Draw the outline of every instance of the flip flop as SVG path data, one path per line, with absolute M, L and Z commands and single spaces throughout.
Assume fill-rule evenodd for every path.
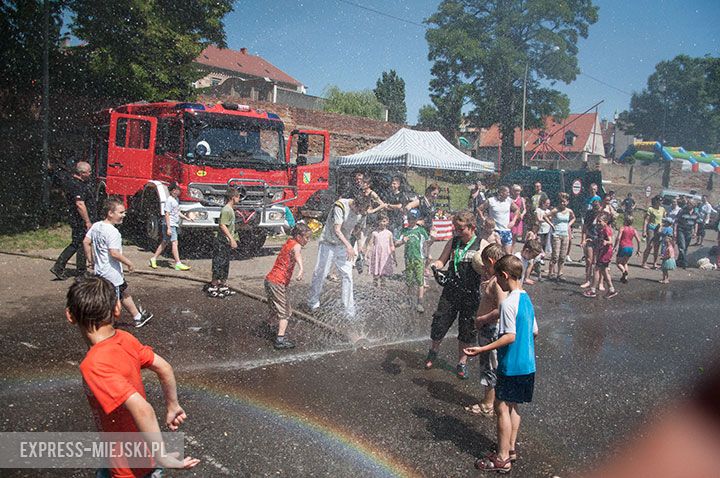
M 492 407 L 489 409 L 485 409 L 481 404 L 477 403 L 469 406 L 464 407 L 465 411 L 472 414 L 476 415 L 480 415 L 486 417 L 490 417 L 494 416 L 494 412 Z

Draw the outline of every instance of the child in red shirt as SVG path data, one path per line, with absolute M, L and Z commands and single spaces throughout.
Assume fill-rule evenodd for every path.
M 100 432 L 137 432 L 157 434 L 157 441 L 163 441 L 159 434 L 160 428 L 153 408 L 147 401 L 141 374 L 141 368 L 149 368 L 157 374 L 163 388 L 167 409 L 165 424 L 172 430 L 177 430 L 186 418 L 186 414 L 178 403 L 175 378 L 171 365 L 154 353 L 151 347 L 143 345 L 131 334 L 114 328 L 114 321 L 120 316 L 121 306 L 113 285 L 104 278 L 97 276 L 85 276 L 78 279 L 68 290 L 65 314 L 68 321 L 77 325 L 89 349 L 80 366 L 87 396 Z M 109 470 L 112 478 L 137 478 L 151 476 L 156 465 L 151 458 L 147 458 L 147 466 L 131 469 L 124 458 L 112 460 L 113 468 Z M 197 465 L 200 461 L 187 456 L 182 462 L 170 455 L 157 456 L 157 464 L 163 467 L 188 469 Z M 150 449 L 157 449 L 160 444 L 156 443 Z
M 273 267 L 266 277 L 264 284 L 270 312 L 269 319 L 270 324 L 274 328 L 274 322 L 278 321 L 277 332 L 273 345 L 275 349 L 290 349 L 295 347 L 294 343 L 284 337 L 289 319 L 292 311 L 288 298 L 288 289 L 296 263 L 298 267 L 298 273 L 296 280 L 303 280 L 303 266 L 301 250 L 310 240 L 312 233 L 311 229 L 304 223 L 299 223 L 293 229 L 290 237 L 284 245 L 277 257 Z

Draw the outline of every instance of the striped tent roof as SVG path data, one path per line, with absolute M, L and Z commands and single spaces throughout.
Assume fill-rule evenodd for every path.
M 494 172 L 494 163 L 478 160 L 463 153 L 454 147 L 438 132 L 427 132 L 411 130 L 403 128 L 392 136 L 378 145 L 366 151 L 347 156 L 338 157 L 337 166 L 346 167 L 382 166 L 384 167 L 451 170 L 470 172 Z

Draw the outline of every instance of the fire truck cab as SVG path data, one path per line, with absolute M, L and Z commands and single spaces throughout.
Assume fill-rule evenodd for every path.
M 283 123 L 278 115 L 234 103 L 208 104 L 171 102 L 126 104 L 100 112 L 94 124 L 95 132 L 90 154 L 97 176 L 99 200 L 111 194 L 123 197 L 130 214 L 129 222 L 136 226 L 144 246 L 152 248 L 160 241 L 165 202 L 169 194 L 167 187 L 173 181 L 181 186 L 180 209 L 191 221 L 181 221 L 180 228 L 184 230 L 215 232 L 228 186 L 240 189 L 242 200 L 236 210 L 236 228 L 240 236 L 239 247 L 245 253 L 255 253 L 262 247 L 268 232 L 286 224 L 286 207 L 296 211 L 313 194 L 328 187 L 330 145 L 328 131 L 295 130 L 290 133 L 286 145 Z

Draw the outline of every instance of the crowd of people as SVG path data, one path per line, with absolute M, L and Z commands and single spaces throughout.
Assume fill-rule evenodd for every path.
M 373 190 L 365 173 L 356 173 L 353 190 L 334 201 L 319 237 L 317 258 L 305 304 L 311 314 L 320 309 L 322 290 L 331 273 L 340 275 L 342 312 L 347 321 L 356 320 L 353 275 L 368 270 L 376 287 L 384 286 L 395 273 L 397 248 L 403 248 L 407 297 L 417 314 L 425 313 L 424 295 L 431 277 L 443 288 L 430 325 L 430 345 L 424 363 L 425 370 L 436 367 L 442 341 L 454 323 L 458 322 L 457 378 L 468 379 L 468 357 L 479 356 L 484 396 L 469 412 L 497 418 L 497 450 L 476 460 L 477 469 L 507 473 L 518 456 L 515 448 L 520 422 L 518 405 L 532 401 L 535 378 L 534 340 L 538 330 L 533 306 L 525 287 L 545 278 L 565 283 L 564 269 L 578 231 L 585 266 L 584 297 L 595 298 L 603 291 L 608 299 L 617 296 L 611 265 L 614 256 L 622 284 L 630 279 L 629 259 L 641 255 L 641 267 L 661 269 L 660 283 L 667 284 L 675 266 L 687 267 L 690 244 L 702 245 L 711 216 L 717 213 L 705 196 L 699 204 L 681 196 L 665 209 L 659 196 L 653 198 L 643 215 L 641 232 L 635 226 L 640 211 L 630 193 L 619 205 L 612 191 L 600 197 L 597 185 L 591 184 L 586 209 L 577 218 L 566 193 L 559 193 L 554 204 L 537 181 L 532 194 L 525 198 L 519 185 L 501 186 L 489 197 L 480 181 L 473 186 L 467 208 L 452 217 L 453 237 L 445 243 L 437 259 L 430 256 L 430 246 L 436 239 L 438 184 L 430 184 L 419 198 L 402 189 L 403 178 L 393 176 L 389 190 L 380 195 Z M 148 367 L 159 375 L 168 402 L 167 425 L 175 430 L 186 417 L 178 403 L 172 367 L 129 334 L 113 328 L 123 306 L 140 328 L 153 317 L 136 306 L 125 282 L 123 265 L 131 272 L 135 266 L 122 252 L 122 238 L 116 227 L 124 221 L 125 208 L 121 199 L 109 197 L 102 207 L 102 220 L 93 223 L 91 200 L 86 183 L 91 171 L 87 162 L 78 164 L 67 196 L 71 212 L 72 241 L 50 271 L 58 278 L 66 278 L 65 263 L 76 252 L 79 273 L 93 266 L 95 275 L 81 275 L 67 293 L 67 320 L 78 325 L 90 349 L 80 367 L 101 431 L 158 431 L 157 418 L 141 414 L 148 407 L 139 369 Z M 292 311 L 289 298 L 293 275 L 297 282 L 305 277 L 302 250 L 311 240 L 312 230 L 301 221 L 292 230 L 264 281 L 274 349 L 292 349 L 296 345 L 285 336 Z M 240 192 L 229 187 L 213 244 L 211 281 L 203 288 L 210 297 L 226 297 L 234 293 L 227 283 L 232 249 L 238 248 L 234 210 L 240 200 Z M 163 242 L 148 262 L 153 269 L 165 246 L 170 245 L 178 272 L 187 270 L 177 251 L 178 208 L 173 206 L 179 187 L 170 185 L 171 200 L 166 210 Z M 193 468 L 199 461 L 188 457 L 180 463 L 169 458 L 164 465 Z M 112 351 L 120 352 L 128 360 L 113 359 Z M 121 422 L 111 418 L 124 413 Z M 145 474 L 153 473 L 150 462 Z

